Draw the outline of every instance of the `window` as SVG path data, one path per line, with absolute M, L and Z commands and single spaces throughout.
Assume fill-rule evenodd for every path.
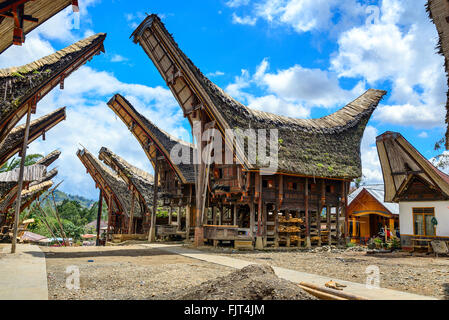
M 434 218 L 434 208 L 413 208 L 414 235 L 431 236 L 435 236 L 435 227 L 431 220 Z

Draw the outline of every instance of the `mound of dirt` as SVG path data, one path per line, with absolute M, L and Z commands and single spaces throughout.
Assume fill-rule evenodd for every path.
M 181 292 L 174 293 L 167 299 L 184 300 L 315 300 L 317 299 L 301 289 L 292 282 L 278 278 L 271 266 L 265 265 L 251 265 L 225 276 L 207 281 L 193 288 L 187 288 Z

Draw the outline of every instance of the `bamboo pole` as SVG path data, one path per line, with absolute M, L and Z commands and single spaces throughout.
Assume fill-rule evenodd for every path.
M 15 212 L 13 231 L 13 236 L 11 248 L 11 252 L 13 255 L 16 251 L 17 236 L 18 230 L 19 219 L 21 204 L 21 196 L 23 185 L 23 180 L 25 161 L 28 142 L 29 134 L 30 123 L 31 113 L 31 104 L 29 104 L 27 114 L 25 134 L 24 140 L 22 148 L 21 157 L 18 186 L 17 197 Z

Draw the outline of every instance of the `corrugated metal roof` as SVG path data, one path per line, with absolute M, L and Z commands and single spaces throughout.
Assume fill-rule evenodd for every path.
M 348 196 L 348 205 L 350 205 L 353 200 L 365 189 L 368 192 L 377 200 L 384 206 L 393 214 L 399 214 L 399 205 L 395 203 L 390 203 L 384 202 L 384 197 L 385 193 L 383 184 L 378 184 L 380 185 L 367 185 L 361 186 L 349 195 Z

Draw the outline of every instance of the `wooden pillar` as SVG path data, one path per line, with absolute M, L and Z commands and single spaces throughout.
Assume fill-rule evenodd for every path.
M 168 224 L 171 225 L 172 223 L 172 211 L 173 209 L 170 205 L 169 209 L 168 220 Z
M 224 207 L 221 203 L 219 206 L 219 211 L 218 224 L 221 225 L 223 224 L 223 219 Z
M 257 190 L 256 194 L 258 197 L 258 207 L 257 226 L 256 248 L 257 249 L 263 249 L 262 228 L 262 205 L 263 207 L 262 200 L 262 178 L 260 175 L 260 173 L 256 173 L 256 180 L 255 178 L 256 184 L 256 190 Z
M 217 210 L 216 206 L 212 206 L 212 220 L 213 225 L 217 225 L 218 223 L 218 217 L 217 212 L 216 208 Z
M 252 199 L 249 205 L 250 209 L 250 235 L 253 240 L 254 240 L 255 234 L 254 235 L 255 225 L 255 205 L 253 199 Z
M 233 225 L 235 226 L 239 225 L 237 223 L 237 206 L 235 203 L 233 206 Z
M 128 233 L 128 234 L 132 234 L 133 230 L 133 226 L 134 212 L 135 194 L 132 187 L 131 188 L 131 206 L 129 216 Z
M 185 219 L 186 223 L 185 229 L 186 231 L 186 240 L 189 241 L 190 233 L 190 229 L 191 211 L 191 206 L 192 205 L 188 204 L 185 209 L 186 211 L 186 215 Z
M 112 196 L 109 196 L 108 199 L 108 224 L 106 237 L 106 241 L 107 243 L 108 239 L 110 232 L 111 225 L 112 219 Z
M 155 152 L 155 166 L 154 170 L 155 172 L 154 179 L 154 183 L 153 204 L 153 209 L 151 215 L 151 222 L 149 236 L 149 242 L 155 242 L 156 240 L 156 219 L 158 203 L 158 191 L 159 173 L 159 169 L 158 152 Z
M 18 228 L 20 215 L 21 203 L 21 196 L 23 185 L 23 181 L 25 161 L 28 142 L 31 114 L 31 103 L 29 103 L 26 121 L 25 135 L 20 156 L 21 156 L 21 159 L 19 172 L 18 187 L 16 200 L 16 204 L 14 220 L 13 232 L 13 236 L 11 249 L 11 253 L 14 254 L 16 251 L 16 247 Z
M 177 218 L 177 232 L 180 232 L 181 231 L 182 221 L 182 211 L 181 207 L 178 207 Z
M 343 200 L 342 207 L 342 215 L 345 217 L 344 234 L 346 241 L 348 241 L 349 233 L 349 219 L 347 207 L 348 201 L 347 194 L 348 182 L 343 182 L 343 189 L 342 202 Z
M 321 194 L 320 205 L 318 206 L 317 221 L 317 230 L 319 239 L 318 242 L 318 246 L 321 246 L 322 244 L 321 229 L 321 214 L 325 205 L 326 201 L 326 190 L 325 181 L 326 180 L 322 179 L 321 184 Z
M 357 234 L 356 233 L 356 219 L 355 216 L 352 220 L 352 237 L 355 238 Z
M 326 207 L 327 218 L 327 222 L 328 240 L 328 245 L 331 245 L 332 243 L 332 233 L 331 216 L 331 208 L 328 204 Z
M 308 185 L 309 187 L 308 178 L 306 178 L 305 181 L 305 195 L 304 199 L 305 209 L 306 231 L 306 247 L 309 248 L 311 247 L 310 228 L 310 224 L 309 207 L 309 190 Z
M 98 206 L 97 217 L 97 230 L 96 246 L 100 246 L 100 242 L 101 218 L 102 211 L 103 199 L 102 189 L 100 189 L 99 196 Z

